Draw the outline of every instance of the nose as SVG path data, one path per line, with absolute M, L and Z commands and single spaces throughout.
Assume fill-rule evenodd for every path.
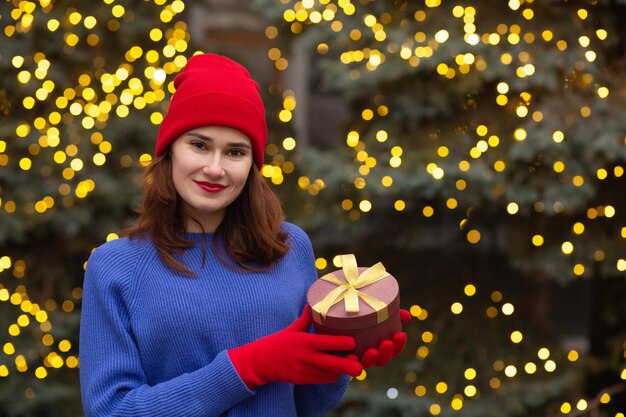
M 208 176 L 212 178 L 220 178 L 225 175 L 225 171 L 223 166 L 222 161 L 219 155 L 215 154 L 210 157 L 206 162 L 203 168 L 203 172 Z

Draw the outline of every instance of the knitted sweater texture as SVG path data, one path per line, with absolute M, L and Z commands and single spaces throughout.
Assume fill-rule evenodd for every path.
M 159 416 L 298 417 L 319 416 L 335 407 L 341 399 L 347 386 L 347 376 L 332 384 L 296 385 L 285 383 L 270 383 L 250 391 L 240 378 L 227 354 L 228 349 L 243 345 L 285 328 L 299 317 L 306 302 L 306 291 L 317 278 L 310 240 L 302 230 L 293 224 L 285 223 L 283 227 L 289 234 L 290 251 L 266 272 L 236 272 L 226 267 L 217 259 L 209 235 L 205 251 L 206 261 L 202 264 L 202 234 L 188 234 L 195 247 L 185 251 L 184 263 L 198 275 L 189 279 L 176 273 L 162 263 L 150 239 L 116 239 L 97 248 L 89 258 L 85 275 L 80 333 L 80 371 L 82 400 L 86 416 Z

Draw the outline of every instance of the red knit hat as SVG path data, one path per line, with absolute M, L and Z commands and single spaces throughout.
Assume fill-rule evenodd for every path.
M 267 138 L 267 130 L 264 105 L 260 96 L 260 88 L 243 66 L 223 56 L 212 54 L 203 54 L 191 57 L 183 70 L 174 80 L 175 91 L 170 102 L 169 108 L 160 126 L 156 144 L 155 155 L 160 156 L 174 141 L 185 133 L 195 128 L 209 126 L 222 126 L 237 129 L 246 135 L 252 143 L 254 161 L 260 170 L 262 166 Z

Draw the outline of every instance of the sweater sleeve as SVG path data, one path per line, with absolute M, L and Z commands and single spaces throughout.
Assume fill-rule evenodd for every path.
M 337 382 L 326 384 L 295 385 L 294 393 L 298 417 L 315 417 L 320 416 L 334 409 L 340 402 L 348 386 L 349 376 L 344 375 L 339 378 Z M 291 232 L 292 236 L 292 248 L 302 260 L 301 265 L 303 277 L 305 278 L 309 287 L 314 283 L 317 278 L 317 270 L 315 266 L 315 260 L 312 245 L 308 236 L 299 228 L 295 227 L 295 230 Z M 306 299 L 304 299 L 302 304 L 306 303 Z M 312 332 L 312 328 L 308 331 Z
M 112 245 L 107 244 L 95 251 L 89 259 L 85 275 L 80 330 L 80 367 L 81 393 L 85 416 L 218 416 L 241 401 L 254 395 L 241 380 L 232 365 L 225 351 L 220 352 L 212 361 L 196 371 L 184 374 L 152 386 L 148 385 L 130 323 L 133 310 L 133 286 L 138 280 L 133 271 L 141 269 L 140 255 L 131 256 L 133 251 L 124 246 L 121 250 L 111 250 Z

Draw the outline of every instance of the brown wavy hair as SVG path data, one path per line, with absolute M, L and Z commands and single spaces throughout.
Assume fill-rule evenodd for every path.
M 248 271 L 264 270 L 286 254 L 289 248 L 287 242 L 288 236 L 281 226 L 285 216 L 279 200 L 253 164 L 245 185 L 237 199 L 228 206 L 223 220 L 213 235 L 212 243 L 218 257 L 226 266 L 238 268 Z M 144 192 L 142 201 L 137 210 L 138 218 L 132 226 L 124 231 L 125 235 L 132 239 L 141 236 L 148 236 L 153 242 L 162 261 L 172 269 L 187 276 L 195 275 L 180 261 L 180 255 L 187 249 L 193 246 L 193 242 L 185 237 L 185 220 L 188 218 L 202 226 L 199 221 L 185 213 L 182 199 L 177 192 L 172 179 L 172 162 L 168 151 L 153 160 L 143 173 Z M 206 239 L 203 243 L 203 262 L 206 248 Z M 221 240 L 223 249 L 218 246 Z

